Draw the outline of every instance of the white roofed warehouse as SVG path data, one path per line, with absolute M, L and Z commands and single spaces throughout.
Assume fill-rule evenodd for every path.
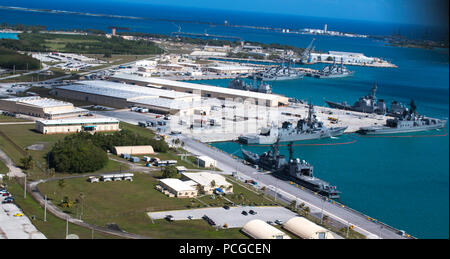
M 305 239 L 336 239 L 332 232 L 310 221 L 303 217 L 295 217 L 288 220 L 284 225 L 283 223 L 283 228 L 287 230 L 300 238 Z
M 46 134 L 63 134 L 67 133 L 88 132 L 104 132 L 119 131 L 119 121 L 113 118 L 105 117 L 99 117 L 97 118 L 77 118 L 71 119 L 49 120 L 40 120 L 36 121 L 36 130 L 41 133 Z
M 112 80 L 119 82 L 132 83 L 153 88 L 172 90 L 185 93 L 192 93 L 197 95 L 201 95 L 201 97 L 215 98 L 223 100 L 230 99 L 241 102 L 250 102 L 259 105 L 272 107 L 276 107 L 288 104 L 288 97 L 274 94 L 270 94 L 248 91 L 227 88 L 201 84 L 183 82 L 158 78 L 153 78 L 141 77 L 136 75 L 121 73 L 122 74 L 117 74 L 111 77 Z
M 164 114 L 174 114 L 179 113 L 183 115 L 190 115 L 194 113 L 196 109 L 203 108 L 208 108 L 200 103 L 201 99 L 199 95 L 174 91 L 133 85 L 99 80 L 91 81 L 79 81 L 75 84 L 59 87 L 53 91 L 55 95 L 66 98 L 87 101 L 93 103 L 116 108 L 124 108 L 132 106 L 136 106 L 149 109 L 149 112 Z
M 254 219 L 245 224 L 242 229 L 242 232 L 255 239 L 291 239 L 290 236 L 274 227 L 261 220 L 257 219 Z
M 83 115 L 88 113 L 88 110 L 76 107 L 71 103 L 48 98 L 44 98 L 37 96 L 31 96 L 27 97 L 21 97 L 4 99 L 0 99 L 0 110 L 5 110 L 12 113 L 18 113 L 38 117 L 49 119 L 58 119 L 62 118 L 75 117 L 79 115 Z

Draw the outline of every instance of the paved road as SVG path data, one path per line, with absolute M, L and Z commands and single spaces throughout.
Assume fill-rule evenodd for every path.
M 253 179 L 258 182 L 260 186 L 266 186 L 266 191 L 275 196 L 288 202 L 294 199 L 297 200 L 297 204 L 304 203 L 311 209 L 311 213 L 323 213 L 333 219 L 345 225 L 351 225 L 355 226 L 354 230 L 359 232 L 369 238 L 377 238 L 398 239 L 403 237 L 398 234 L 396 230 L 386 225 L 378 223 L 368 219 L 367 216 L 361 214 L 346 207 L 341 207 L 340 205 L 329 202 L 325 202 L 323 198 L 308 191 L 300 189 L 269 174 L 256 173 L 254 168 L 243 164 L 226 153 L 217 149 L 210 147 L 199 141 L 190 138 L 184 137 L 183 140 L 185 144 L 184 148 L 197 155 L 206 155 L 216 160 L 218 164 L 218 168 L 222 170 L 231 172 L 235 171 L 239 172 L 239 177 Z

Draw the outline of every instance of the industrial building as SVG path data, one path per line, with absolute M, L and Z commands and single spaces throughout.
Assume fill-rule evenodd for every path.
M 258 105 L 263 105 L 271 107 L 276 107 L 288 104 L 288 98 L 284 96 L 273 94 L 269 94 L 233 89 L 208 85 L 183 82 L 171 80 L 156 78 L 140 77 L 132 74 L 120 73 L 111 77 L 111 79 L 117 82 L 131 83 L 134 84 L 154 88 L 172 90 L 179 92 L 201 95 L 201 97 L 206 97 L 215 98 L 223 100 L 228 99 L 232 99 L 235 101 L 251 101 Z
M 55 119 L 74 117 L 87 114 L 88 110 L 76 107 L 71 103 L 48 98 L 44 98 L 37 96 L 31 96 L 27 97 L 21 97 L 4 99 L 0 99 L 0 110 L 4 110 L 13 113 L 18 113 L 52 120 Z
M 97 118 L 76 118 L 70 119 L 48 120 L 40 120 L 36 121 L 36 131 L 45 134 L 62 134 L 66 133 L 87 132 L 100 132 L 119 131 L 119 121 L 115 119 L 106 117 L 99 117 Z
M 333 239 L 335 238 L 332 232 L 310 221 L 303 217 L 294 217 L 287 221 L 282 227 L 300 238 L 305 239 Z
M 245 224 L 242 229 L 242 232 L 255 239 L 291 239 L 290 236 L 274 227 L 263 221 L 258 219 L 254 219 Z
M 197 173 L 182 173 L 181 181 L 182 180 L 187 182 L 190 181 L 191 185 L 200 186 L 206 194 L 210 194 L 214 193 L 215 189 L 219 188 L 225 193 L 233 193 L 233 185 L 226 180 L 222 175 L 204 172 Z
M 196 161 L 199 167 L 209 168 L 216 167 L 216 161 L 213 159 L 207 156 L 198 156 L 197 158 L 196 156 Z
M 115 146 L 113 151 L 116 155 L 120 156 L 123 154 L 135 155 L 154 154 L 154 150 L 152 146 L 148 145 L 141 145 L 139 146 Z
M 128 84 L 97 80 L 91 81 L 79 81 L 72 85 L 62 86 L 55 89 L 54 93 L 56 96 L 79 100 L 87 101 L 98 104 L 116 108 L 124 108 L 134 106 L 145 108 L 154 113 L 167 114 L 174 114 L 189 115 L 194 114 L 196 110 L 210 109 L 200 103 L 201 97 L 198 95 L 187 93 L 182 93 L 175 91 L 153 88 L 139 86 Z
M 167 179 L 162 179 L 159 181 L 159 185 L 156 186 L 156 189 L 162 192 L 170 197 L 187 198 L 197 197 L 197 190 L 188 184 L 178 179 L 172 178 L 165 178 Z

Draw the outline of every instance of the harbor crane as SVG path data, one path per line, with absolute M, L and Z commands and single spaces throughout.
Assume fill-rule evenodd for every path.
M 300 60 L 300 61 L 302 64 L 306 64 L 310 63 L 311 54 L 314 49 L 313 42 L 314 44 L 315 38 L 313 38 L 309 45 L 305 49 L 301 55 Z

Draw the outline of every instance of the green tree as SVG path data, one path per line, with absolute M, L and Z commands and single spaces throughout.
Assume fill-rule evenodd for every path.
M 23 169 L 28 170 L 32 168 L 33 168 L 34 164 L 34 163 L 33 159 L 31 155 L 27 156 L 29 157 L 24 157 L 20 159 L 20 162 L 23 168 Z
M 164 167 L 162 175 L 165 178 L 175 178 L 179 175 L 178 174 L 176 167 L 172 165 Z

